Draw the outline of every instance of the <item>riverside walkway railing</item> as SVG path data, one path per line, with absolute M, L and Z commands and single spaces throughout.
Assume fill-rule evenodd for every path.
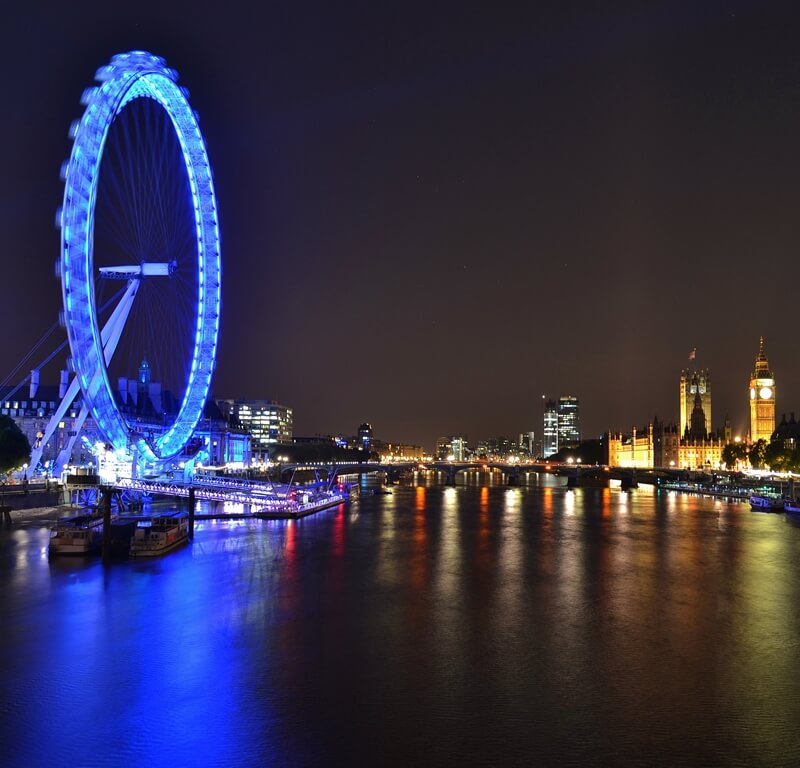
M 253 509 L 273 511 L 288 511 L 298 505 L 290 495 L 292 489 L 288 486 L 247 480 L 237 481 L 230 478 L 196 478 L 190 483 L 138 478 L 128 478 L 120 477 L 113 485 L 117 489 L 169 496 L 188 499 L 191 488 L 195 499 L 220 502 L 230 502 L 250 505 Z

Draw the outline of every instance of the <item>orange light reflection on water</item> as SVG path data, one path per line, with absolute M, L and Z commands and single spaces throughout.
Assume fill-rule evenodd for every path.
M 427 536 L 425 512 L 426 506 L 426 487 L 416 487 L 414 521 L 412 540 L 411 570 L 410 574 L 411 582 L 415 590 L 423 590 L 426 584 L 428 571 L 427 550 Z
M 480 488 L 479 505 L 479 538 L 484 539 L 488 536 L 489 528 L 489 489 L 486 485 Z
M 608 487 L 603 487 L 601 495 L 601 517 L 608 519 L 611 515 L 611 489 Z
M 543 490 L 543 511 L 545 517 L 552 517 L 553 509 L 553 491 L 551 487 L 545 487 Z

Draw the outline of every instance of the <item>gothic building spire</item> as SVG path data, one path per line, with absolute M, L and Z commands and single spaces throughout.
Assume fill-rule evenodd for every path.
M 688 436 L 690 440 L 697 441 L 703 441 L 707 439 L 707 434 L 705 414 L 703 408 L 701 396 L 698 391 L 695 396 L 694 407 L 691 416 L 691 424 Z
M 773 378 L 772 373 L 769 367 L 769 363 L 764 348 L 764 337 L 761 335 L 759 343 L 759 350 L 756 358 L 753 378 Z

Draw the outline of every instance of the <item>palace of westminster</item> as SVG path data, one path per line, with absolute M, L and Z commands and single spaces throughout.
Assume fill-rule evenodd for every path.
M 679 387 L 680 423 L 667 425 L 656 420 L 642 430 L 633 429 L 630 435 L 610 433 L 608 437 L 608 462 L 611 466 L 634 467 L 716 468 L 722 465 L 722 450 L 732 440 L 729 421 L 717 435 L 711 433 L 711 386 L 709 373 L 707 369 L 690 372 L 686 369 L 681 372 Z M 751 444 L 764 439 L 768 444 L 776 432 L 776 383 L 764 350 L 764 342 L 762 336 L 749 384 L 750 414 L 750 429 L 746 441 Z M 792 431 L 792 427 L 800 430 L 793 417 L 791 422 L 781 422 L 777 431 Z

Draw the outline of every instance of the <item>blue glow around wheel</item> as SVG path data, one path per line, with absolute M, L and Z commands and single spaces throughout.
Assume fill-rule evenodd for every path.
M 61 237 L 61 277 L 65 324 L 74 368 L 84 397 L 102 435 L 116 448 L 136 447 L 142 457 L 150 461 L 176 456 L 188 442 L 203 412 L 214 368 L 219 331 L 221 263 L 219 229 L 211 169 L 197 119 L 188 102 L 186 91 L 176 85 L 177 73 L 166 66 L 163 59 L 146 52 L 136 51 L 116 56 L 95 74 L 99 85 L 85 91 L 81 102 L 87 107 L 80 121 L 73 127 L 74 145 L 64 171 L 65 191 L 60 217 Z M 188 382 L 174 421 L 159 436 L 149 439 L 131 429 L 114 396 L 104 356 L 94 291 L 94 227 L 99 173 L 105 144 L 113 121 L 130 101 L 141 98 L 154 99 L 168 117 L 179 141 L 192 198 L 196 234 L 198 289 L 193 344 Z

